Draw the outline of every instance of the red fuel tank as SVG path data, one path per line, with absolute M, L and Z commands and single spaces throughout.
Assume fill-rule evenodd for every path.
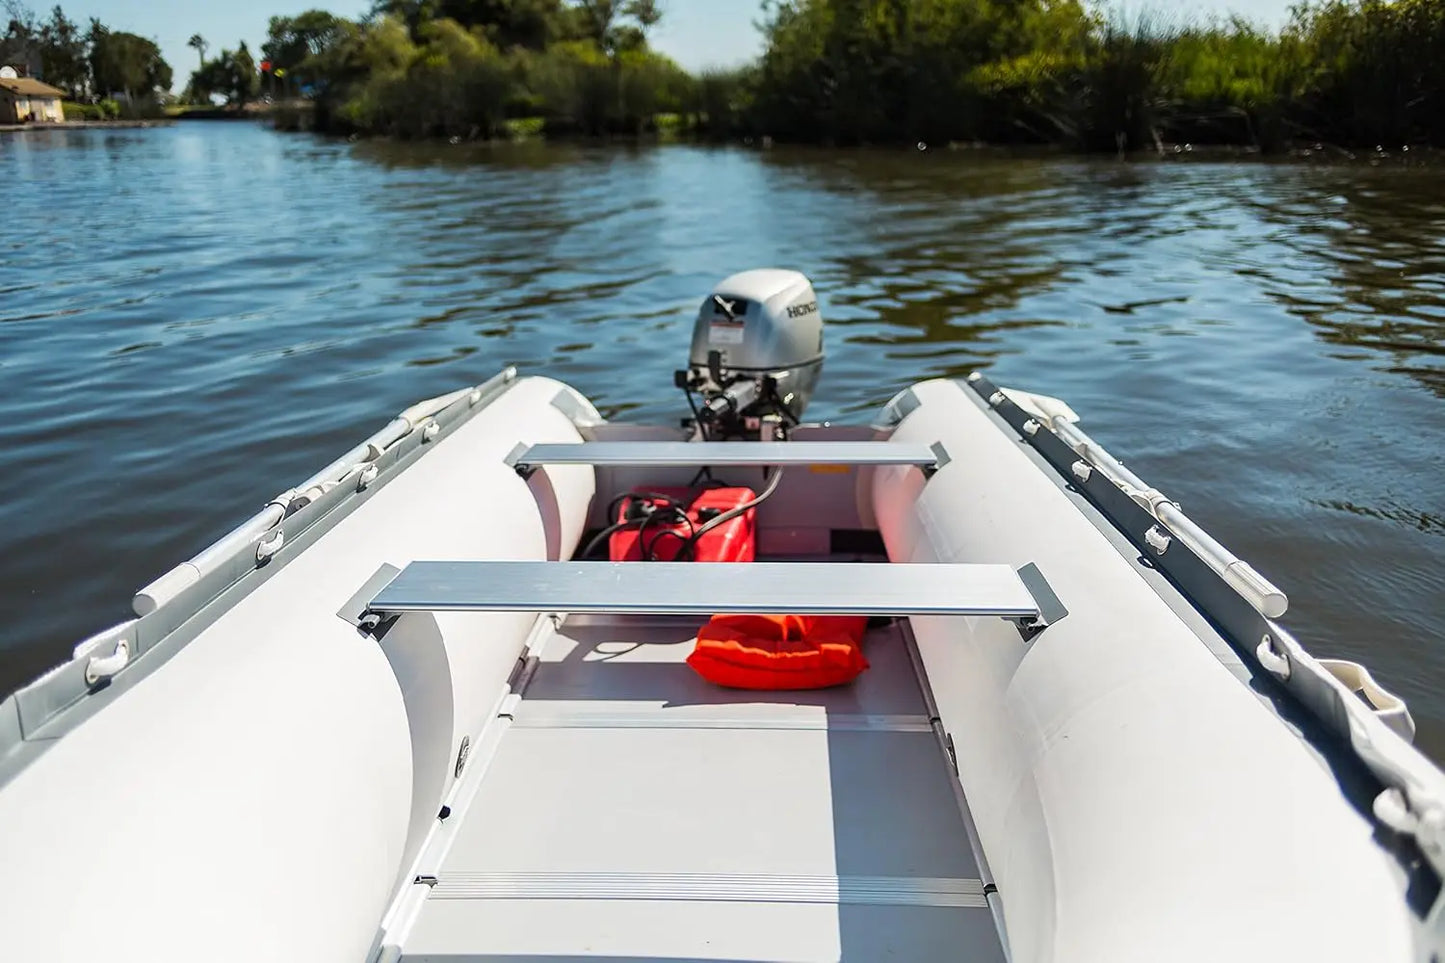
M 695 531 L 717 516 L 755 500 L 755 491 L 747 488 L 713 488 L 700 490 L 681 488 L 662 488 L 636 492 L 620 504 L 617 522 L 633 519 L 637 523 L 613 533 L 609 540 L 609 558 L 613 561 L 671 561 L 676 559 Z M 755 559 L 755 510 L 750 508 L 697 539 L 687 559 L 703 562 L 749 562 Z

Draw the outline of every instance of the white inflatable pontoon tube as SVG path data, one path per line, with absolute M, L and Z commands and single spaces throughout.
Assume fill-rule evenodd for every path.
M 936 381 L 913 386 L 918 403 L 891 436 L 898 442 L 940 442 L 957 456 L 930 481 L 909 469 L 876 468 L 872 503 L 892 562 L 1035 562 L 1070 614 L 1027 642 L 1013 626 L 993 620 L 915 617 L 911 621 L 944 724 L 954 740 L 958 772 L 1000 893 L 1014 963 L 1208 963 L 1237 958 L 1335 963 L 1412 959 L 1413 929 L 1388 856 L 1374 840 L 1375 827 L 1343 797 L 1332 775 L 1279 719 L 1230 673 L 1055 484 L 959 383 Z

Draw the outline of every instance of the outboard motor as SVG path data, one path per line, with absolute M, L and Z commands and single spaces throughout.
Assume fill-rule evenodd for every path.
M 761 269 L 736 274 L 719 283 L 703 303 L 694 328 L 688 370 L 676 372 L 676 383 L 687 393 L 698 432 L 707 440 L 774 438 L 785 436 L 789 427 L 797 424 L 820 378 L 823 359 L 822 320 L 816 295 L 807 276 L 791 270 Z

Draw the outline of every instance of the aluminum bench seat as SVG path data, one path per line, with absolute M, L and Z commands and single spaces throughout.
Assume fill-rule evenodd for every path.
M 682 563 L 495 561 L 414 561 L 376 593 L 365 608 L 380 618 L 408 612 L 463 611 L 525 611 L 707 616 L 716 612 L 891 616 L 928 615 L 996 616 L 1036 625 L 1046 620 L 1048 602 L 1035 596 L 1047 592 L 1035 570 L 1018 572 L 1003 564 L 921 564 L 816 562 Z
M 942 467 L 948 460 L 941 446 L 873 441 L 704 442 L 653 441 L 603 441 L 595 442 L 518 445 L 507 457 L 507 463 L 524 473 L 544 464 L 563 465 L 684 467 L 770 467 L 794 465 L 838 465 L 861 466 L 914 465 L 930 471 Z

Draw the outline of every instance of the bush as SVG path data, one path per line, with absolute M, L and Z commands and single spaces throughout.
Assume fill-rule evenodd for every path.
M 75 102 L 63 101 L 62 106 L 64 118 L 68 121 L 97 121 L 105 119 L 105 115 L 98 105 L 83 104 Z
M 1106 26 L 1087 57 L 1082 77 L 1086 95 L 1083 99 L 1083 114 L 1079 128 L 1081 146 L 1088 150 L 1103 151 L 1145 150 L 1156 142 L 1161 103 L 1163 67 L 1174 38 L 1156 30 L 1145 20 L 1140 20 L 1131 28 L 1115 23 Z
M 1073 0 L 921 0 L 904 6 L 890 0 L 794 0 L 776 5 L 766 27 L 767 41 L 745 120 L 759 131 L 781 138 L 834 141 L 938 139 L 1059 142 L 1101 151 L 1148 149 L 1163 139 L 1248 144 L 1280 149 L 1292 135 L 1357 144 L 1428 142 L 1445 137 L 1445 5 L 1436 0 L 1330 0 L 1296 8 L 1290 25 L 1278 36 L 1238 20 L 1180 27 L 1139 18 L 1132 25 L 1098 19 Z
M 61 104 L 66 120 L 101 121 L 120 119 L 160 118 L 165 113 L 159 102 L 152 99 L 139 100 L 127 105 L 112 99 L 104 99 L 95 104 L 84 104 L 66 101 Z
M 338 113 L 349 124 L 361 130 L 405 138 L 491 136 L 499 131 L 515 86 L 509 66 L 480 30 L 469 31 L 456 22 L 445 18 L 424 23 L 421 28 L 422 46 L 412 45 L 399 21 L 384 21 L 365 38 L 362 54 L 372 65 L 371 72 Z
M 722 71 L 704 71 L 693 86 L 691 110 L 696 116 L 695 124 L 698 129 L 713 137 L 729 137 L 744 133 L 748 127 L 745 119 L 753 107 L 756 72 L 750 68 L 745 70 Z
M 504 122 L 504 129 L 510 138 L 518 140 L 527 139 L 541 136 L 545 132 L 546 120 L 542 117 L 512 118 Z
M 589 134 L 638 133 L 654 127 L 656 114 L 688 112 L 694 99 L 694 79 L 669 59 L 649 50 L 641 28 L 625 26 L 598 31 L 571 17 L 560 22 L 573 25 L 540 47 L 516 45 L 504 52 L 495 45 L 510 35 L 493 24 L 465 25 L 453 19 L 418 16 L 411 21 L 385 15 L 363 25 L 344 22 L 327 49 L 305 60 L 305 71 L 317 78 L 316 123 L 320 129 L 374 133 L 405 138 L 530 136 L 539 122 L 546 130 Z M 523 127 L 507 122 L 526 118 Z
M 1001 139 L 1035 139 L 1029 114 L 1057 99 L 1056 84 L 1075 79 L 1056 76 L 1052 68 L 1036 78 L 1040 86 L 1019 83 L 1035 66 L 1078 62 L 1093 24 L 1076 0 L 1019 0 L 1001 5 L 983 0 L 933 0 L 906 5 L 889 0 L 800 0 L 777 7 L 767 25 L 768 45 L 760 64 L 747 119 L 760 132 L 783 138 L 842 142 Z
M 594 135 L 606 133 L 611 119 L 616 115 L 619 99 L 614 65 L 600 49 L 588 42 L 576 41 L 556 45 L 535 56 L 527 58 L 523 72 L 527 90 L 546 106 L 550 129 L 571 129 Z
M 129 103 L 119 103 L 116 114 L 119 118 L 130 120 L 146 120 L 161 119 L 166 116 L 165 106 L 156 98 L 150 97 L 132 99 Z
M 1445 93 L 1445 7 L 1434 0 L 1399 0 L 1393 3 L 1365 0 L 1357 4 L 1331 0 L 1298 9 L 1284 39 L 1295 42 L 1303 53 L 1305 79 L 1297 97 L 1299 119 L 1304 128 L 1320 138 L 1366 145 L 1379 143 L 1438 142 L 1443 136 L 1441 104 Z
M 376 8 L 403 13 L 354 23 L 329 16 L 322 49 L 289 41 L 290 73 L 312 82 L 318 128 L 408 137 L 518 136 L 513 120 L 542 118 L 547 131 L 601 135 L 658 129 L 699 131 L 711 136 L 769 135 L 782 140 L 840 143 L 930 141 L 1049 142 L 1102 151 L 1150 149 L 1166 140 L 1284 147 L 1291 136 L 1356 144 L 1430 142 L 1445 136 L 1445 2 L 1431 0 L 1306 0 L 1279 35 L 1236 19 L 1199 25 L 1101 19 L 1079 0 L 771 0 L 766 6 L 766 49 L 755 67 L 692 76 L 646 45 L 654 7 L 645 3 L 403 3 L 386 0 Z M 435 8 L 467 20 L 428 19 Z

